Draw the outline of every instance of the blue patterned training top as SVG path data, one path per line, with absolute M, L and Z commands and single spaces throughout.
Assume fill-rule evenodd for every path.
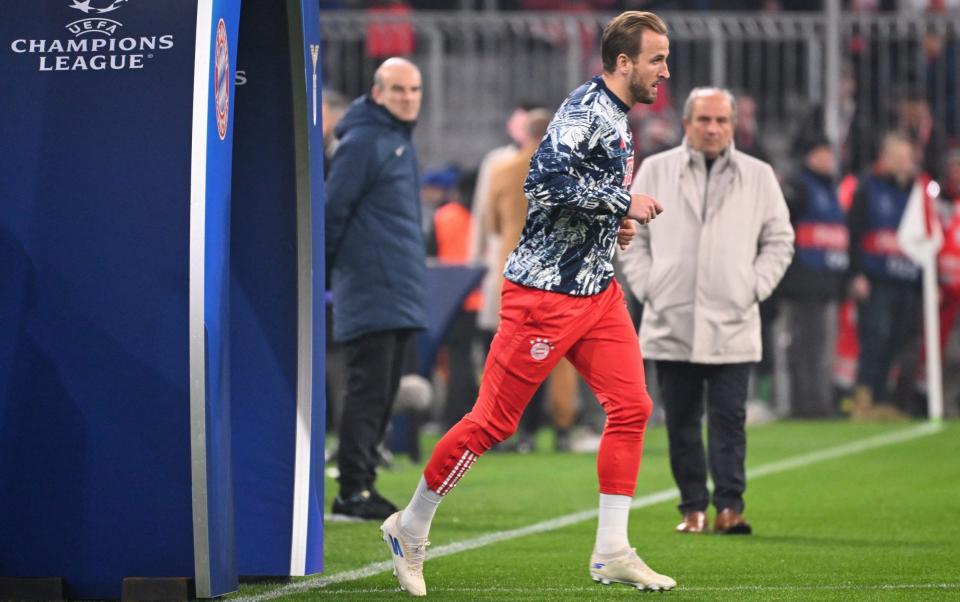
M 524 188 L 529 204 L 526 221 L 519 244 L 509 257 L 503 274 L 508 280 L 524 286 L 579 296 L 593 295 L 605 290 L 613 277 L 612 258 L 616 243 L 620 219 L 626 216 L 631 198 L 628 190 L 633 170 L 633 144 L 626 116 L 629 108 L 607 88 L 600 77 L 595 77 L 571 93 L 558 110 L 532 160 Z

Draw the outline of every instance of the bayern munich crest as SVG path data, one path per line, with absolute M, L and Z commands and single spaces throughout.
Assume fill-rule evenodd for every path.
M 547 339 L 541 338 L 537 338 L 530 341 L 531 345 L 530 354 L 533 359 L 539 361 L 546 359 L 553 347 Z
M 221 17 L 217 25 L 214 76 L 215 93 L 214 97 L 218 135 L 221 140 L 225 139 L 227 132 L 228 124 L 230 87 L 229 82 L 229 47 L 226 28 L 224 21 Z

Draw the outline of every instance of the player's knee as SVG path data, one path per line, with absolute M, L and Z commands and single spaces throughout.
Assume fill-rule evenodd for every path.
M 626 426 L 643 428 L 649 419 L 652 411 L 652 401 L 646 391 L 642 391 L 641 393 L 622 403 L 609 403 L 604 406 L 607 411 L 607 417 L 608 425 Z
M 489 424 L 482 424 L 476 423 L 476 427 L 471 432 L 468 439 L 468 447 L 479 454 L 483 454 L 498 443 L 508 438 L 512 435 L 512 431 L 508 432 Z

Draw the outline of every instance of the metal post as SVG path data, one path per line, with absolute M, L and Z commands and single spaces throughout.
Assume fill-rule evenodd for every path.
M 940 330 L 938 302 L 939 294 L 939 289 L 937 281 L 937 257 L 935 251 L 922 263 L 923 285 L 923 307 L 926 360 L 926 370 L 928 405 L 928 419 L 934 422 L 941 422 L 943 415 L 943 396 L 942 363 L 940 349 Z
M 819 31 L 814 25 L 804 29 L 804 36 L 807 53 L 807 96 L 811 103 L 818 103 L 822 100 L 823 94 L 823 82 L 821 82 L 821 76 L 823 72 L 823 59 L 821 50 L 824 42 L 818 38 Z
M 719 19 L 714 19 L 709 22 L 709 26 L 711 43 L 711 85 L 716 86 L 724 86 L 726 77 L 726 50 L 725 39 Z
M 581 84 L 583 79 L 581 72 L 582 59 L 579 20 L 572 18 L 565 19 L 565 28 L 568 40 L 567 47 L 567 59 L 566 63 L 567 77 L 567 87 L 572 90 Z
M 825 31 L 826 43 L 824 79 L 824 97 L 825 132 L 834 147 L 835 152 L 839 155 L 840 134 L 839 129 L 839 89 L 841 54 L 840 25 L 841 13 L 840 0 L 826 0 L 824 16 L 826 23 Z
M 428 86 L 425 87 L 425 92 L 429 100 L 429 111 L 428 115 L 430 152 L 426 154 L 431 157 L 440 157 L 444 151 L 441 147 L 445 104 L 444 93 L 446 86 L 443 75 L 443 40 L 439 25 L 435 22 L 431 22 L 425 37 L 429 40 L 428 63 L 427 70 L 429 74 Z

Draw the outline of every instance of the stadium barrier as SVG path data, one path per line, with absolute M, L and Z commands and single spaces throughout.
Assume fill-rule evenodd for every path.
M 667 88 L 672 108 L 678 115 L 687 92 L 696 85 L 722 85 L 757 98 L 761 133 L 773 151 L 784 151 L 790 137 L 800 128 L 806 113 L 833 96 L 827 94 L 829 66 L 838 67 L 831 83 L 838 85 L 842 67 L 855 76 L 858 117 L 877 132 L 895 124 L 897 99 L 905 94 L 928 97 L 937 126 L 933 134 L 941 145 L 957 136 L 960 95 L 957 66 L 960 49 L 960 13 L 933 15 L 843 14 L 836 24 L 820 13 L 708 13 L 692 12 L 662 12 L 671 30 L 671 80 Z M 453 162 L 474 167 L 486 151 L 504 142 L 504 121 L 518 100 L 535 100 L 555 108 L 572 88 L 600 70 L 599 47 L 601 29 L 612 15 L 599 13 L 579 14 L 453 11 L 394 14 L 371 11 L 326 11 L 321 24 L 326 84 L 353 97 L 368 90 L 377 64 L 391 54 L 406 54 L 421 66 L 426 84 L 417 146 L 424 166 Z M 845 109 L 838 97 L 828 108 L 843 126 Z M 872 156 L 874 142 L 867 138 L 862 154 Z

